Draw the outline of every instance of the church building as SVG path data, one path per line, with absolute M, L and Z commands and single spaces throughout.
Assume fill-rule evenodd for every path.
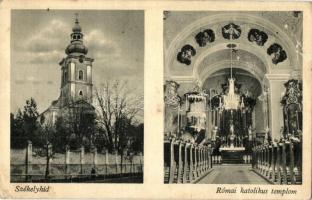
M 82 29 L 79 23 L 78 18 L 76 18 L 75 23 L 72 29 L 72 33 L 70 35 L 70 44 L 65 48 L 66 57 L 62 59 L 59 63 L 61 70 L 61 87 L 60 94 L 59 98 L 51 103 L 50 107 L 41 114 L 41 118 L 43 115 L 44 123 L 53 124 L 56 122 L 57 117 L 64 115 L 74 108 L 79 108 L 84 110 L 82 111 L 90 114 L 94 114 L 94 107 L 90 104 L 92 104 L 92 64 L 94 60 L 93 58 L 87 57 L 88 49 L 83 43 L 83 36 Z

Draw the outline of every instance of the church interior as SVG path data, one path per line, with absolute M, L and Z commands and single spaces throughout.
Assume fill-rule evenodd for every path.
M 199 12 L 164 11 L 164 53 L 165 57 L 164 94 L 165 111 L 164 122 L 164 143 L 165 183 L 176 183 L 194 182 L 199 175 L 194 173 L 196 166 L 203 170 L 198 173 L 203 175 L 212 165 L 233 164 L 244 164 L 249 165 L 272 182 L 291 183 L 300 182 L 298 176 L 301 167 L 302 119 L 302 11 L 272 12 Z M 286 178 L 291 174 L 290 181 Z M 281 160 L 278 159 L 281 154 Z

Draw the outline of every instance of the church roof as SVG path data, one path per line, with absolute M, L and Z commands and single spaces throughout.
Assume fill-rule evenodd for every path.
M 75 23 L 72 29 L 73 32 L 71 34 L 71 42 L 67 47 L 65 51 L 66 54 L 69 55 L 76 53 L 77 54 L 81 54 L 85 55 L 88 53 L 88 49 L 87 48 L 83 43 L 83 38 L 82 29 L 79 23 L 78 18 L 76 18 Z

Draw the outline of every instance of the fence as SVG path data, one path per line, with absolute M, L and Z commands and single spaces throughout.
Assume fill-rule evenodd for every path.
M 279 143 L 257 146 L 253 148 L 253 158 L 252 166 L 255 171 L 262 176 L 268 180 L 272 183 L 277 184 L 302 184 L 302 141 L 296 141 L 288 140 Z
M 121 162 L 120 156 L 117 155 L 117 153 L 113 156 L 106 151 L 104 155 L 97 152 L 96 147 L 87 157 L 83 147 L 78 151 L 71 151 L 67 147 L 65 154 L 59 154 L 58 157 L 63 157 L 63 159 L 58 158 L 54 163 L 51 157 L 48 165 L 45 161 L 48 158 L 34 159 L 35 152 L 34 154 L 31 142 L 27 147 L 23 152 L 26 158 L 19 164 L 16 160 L 12 160 L 12 154 L 11 157 L 11 182 L 38 182 L 42 181 L 49 182 L 65 181 L 63 182 L 72 181 L 81 181 L 91 179 L 102 179 L 130 176 L 141 176 L 143 173 L 142 155 L 138 155 L 139 159 L 129 159 L 131 160 Z M 78 159 L 72 159 L 78 157 Z M 114 156 L 114 162 L 112 160 Z
M 184 142 L 172 139 L 164 142 L 164 149 L 165 167 L 164 165 L 165 178 L 164 183 L 191 183 L 195 182 L 208 173 L 209 173 L 212 167 L 212 161 L 211 156 L 212 150 L 209 146 L 197 145 L 189 143 L 184 143 Z

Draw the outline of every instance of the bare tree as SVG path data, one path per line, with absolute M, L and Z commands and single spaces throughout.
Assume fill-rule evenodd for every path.
M 127 127 L 132 124 L 136 122 L 143 110 L 143 97 L 137 95 L 132 91 L 127 88 L 127 82 L 116 81 L 112 84 L 107 81 L 103 86 L 102 90 L 96 90 L 95 93 L 96 100 L 95 105 L 98 115 L 98 121 L 100 125 L 104 127 L 105 131 L 104 134 L 107 139 L 108 147 L 109 151 L 116 150 L 122 155 L 126 145 L 125 144 L 127 140 Z

